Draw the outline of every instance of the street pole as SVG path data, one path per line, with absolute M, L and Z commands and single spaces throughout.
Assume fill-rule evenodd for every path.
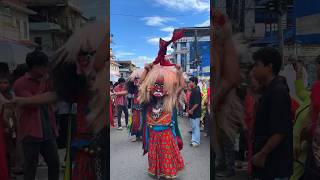
M 197 30 L 195 30 L 195 62 L 197 69 L 197 75 L 199 78 L 200 74 L 200 61 L 198 51 L 198 41 Z
M 279 51 L 281 55 L 282 64 L 284 67 L 284 37 L 283 32 L 282 21 L 284 17 L 285 12 L 286 4 L 285 0 L 280 0 L 278 3 L 278 11 L 279 15 L 278 20 L 278 31 L 279 47 Z

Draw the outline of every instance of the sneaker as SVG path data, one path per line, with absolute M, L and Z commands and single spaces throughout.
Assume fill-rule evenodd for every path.
M 198 143 L 194 143 L 193 141 L 192 146 L 193 147 L 198 147 L 200 145 Z
M 136 142 L 138 140 L 135 136 L 135 138 L 131 139 L 131 142 Z
M 118 127 L 117 130 L 122 130 L 123 128 L 122 127 Z
M 221 172 L 217 172 L 216 175 L 218 177 L 230 177 L 235 176 L 235 172 L 233 171 L 225 171 Z

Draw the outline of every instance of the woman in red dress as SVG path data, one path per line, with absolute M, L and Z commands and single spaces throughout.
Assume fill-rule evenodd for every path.
M 130 135 L 132 136 L 136 136 L 130 141 L 134 142 L 142 138 L 142 123 L 140 115 L 140 108 L 141 110 L 140 104 L 138 99 L 139 91 L 139 87 L 140 87 L 139 83 L 142 72 L 141 70 L 136 70 L 130 75 L 128 85 L 128 91 L 132 93 L 133 94 L 133 98 L 131 103 L 132 107 L 131 105 L 132 112 L 131 113 L 132 119 L 132 123 L 130 129 Z

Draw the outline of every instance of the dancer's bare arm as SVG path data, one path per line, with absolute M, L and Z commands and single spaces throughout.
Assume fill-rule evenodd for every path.
M 47 92 L 45 93 L 33 96 L 27 97 L 15 97 L 13 101 L 13 103 L 17 104 L 19 106 L 38 105 L 47 104 L 52 104 L 58 101 L 58 95 L 54 92 Z

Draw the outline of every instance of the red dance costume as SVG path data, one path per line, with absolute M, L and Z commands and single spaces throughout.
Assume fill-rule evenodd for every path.
M 11 179 L 9 177 L 7 161 L 6 146 L 5 135 L 4 128 L 3 126 L 4 122 L 2 114 L 1 113 L 0 122 L 0 174 L 1 180 L 7 180 Z
M 140 107 L 138 97 L 138 93 L 134 94 L 134 95 L 132 111 L 132 124 L 131 128 L 130 133 L 132 136 L 135 135 L 137 137 L 143 136 L 142 135 L 141 129 L 139 132 L 140 125 L 141 127 L 141 123 L 140 118 L 141 120 L 140 113 Z
M 147 114 L 147 124 L 149 128 L 149 147 L 148 158 L 149 166 L 148 170 L 149 174 L 156 176 L 161 176 L 167 178 L 175 178 L 178 172 L 184 168 L 184 162 L 179 150 L 176 139 L 173 134 L 171 127 L 161 131 L 159 131 L 152 129 L 156 126 L 170 127 L 172 122 L 171 121 L 172 116 L 168 113 L 163 113 L 161 117 L 157 120 L 153 119 L 151 115 L 150 109 Z

